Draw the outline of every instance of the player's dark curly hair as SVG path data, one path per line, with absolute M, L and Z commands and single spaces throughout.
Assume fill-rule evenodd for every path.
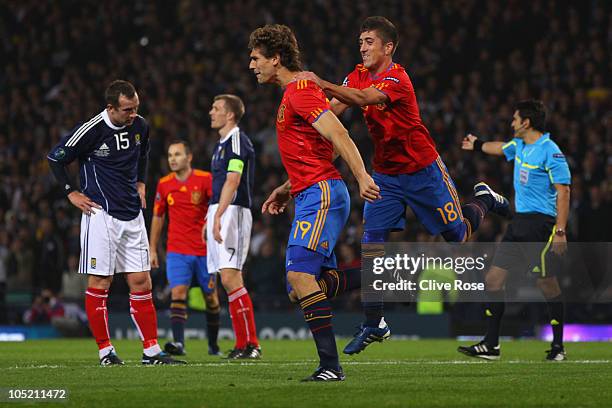
M 541 132 L 545 132 L 546 116 L 546 109 L 544 103 L 539 100 L 532 99 L 528 100 L 524 100 L 519 102 L 515 105 L 515 110 L 519 111 L 519 115 L 524 122 L 525 118 L 530 120 L 530 126 L 534 129 Z
M 281 64 L 290 71 L 302 71 L 302 64 L 300 58 L 300 53 L 296 37 L 290 28 L 284 25 L 278 24 L 268 24 L 253 31 L 250 36 L 249 41 L 249 50 L 257 49 L 267 58 L 271 58 L 278 54 L 281 60 Z
M 382 40 L 384 45 L 389 42 L 393 43 L 393 52 L 395 52 L 399 43 L 399 37 L 398 32 L 396 28 L 393 23 L 386 18 L 381 16 L 370 16 L 364 20 L 360 28 L 360 33 L 368 31 L 376 31 L 378 35 Z
M 123 80 L 115 80 L 109 84 L 105 92 L 105 99 L 107 103 L 114 107 L 119 107 L 119 99 L 120 95 L 123 95 L 129 99 L 133 98 L 136 92 L 135 88 L 130 82 Z

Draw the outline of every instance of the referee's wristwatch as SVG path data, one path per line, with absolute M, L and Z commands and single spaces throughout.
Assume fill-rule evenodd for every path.
M 566 235 L 566 231 L 563 229 L 556 229 L 555 231 L 555 235 L 558 236 L 564 236 Z

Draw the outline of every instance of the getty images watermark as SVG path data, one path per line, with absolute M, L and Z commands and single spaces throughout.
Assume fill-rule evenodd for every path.
M 506 287 L 506 301 L 535 302 L 545 301 L 537 287 L 538 280 L 555 277 L 561 283 L 567 302 L 612 302 L 612 245 L 606 242 L 594 243 L 570 243 L 561 256 L 552 249 L 552 245 L 540 242 L 520 243 L 466 243 L 462 244 L 397 242 L 382 244 L 364 244 L 362 248 L 362 299 L 367 302 L 376 301 L 394 302 L 419 301 L 442 302 L 483 302 L 488 300 L 485 282 L 486 274 L 492 265 L 501 266 L 509 272 Z

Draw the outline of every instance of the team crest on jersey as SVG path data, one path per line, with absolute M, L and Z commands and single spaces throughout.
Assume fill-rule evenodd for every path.
M 98 149 L 93 152 L 94 155 L 98 157 L 106 157 L 110 155 L 110 149 L 106 143 L 103 143 Z
M 200 191 L 193 191 L 191 194 L 191 203 L 196 205 L 200 203 L 201 201 L 202 195 Z
M 54 153 L 54 157 L 58 159 L 63 159 L 66 155 L 66 153 L 64 149 L 62 148 L 58 148 Z
M 97 262 L 96 258 L 92 257 L 90 262 L 91 268 L 92 269 L 96 269 Z
M 286 106 L 285 104 L 281 104 L 281 105 L 279 108 L 277 116 L 277 122 L 284 122 L 285 118 L 284 114 L 285 112 Z
M 141 143 L 141 136 L 139 133 L 135 135 L 135 145 L 140 145 Z

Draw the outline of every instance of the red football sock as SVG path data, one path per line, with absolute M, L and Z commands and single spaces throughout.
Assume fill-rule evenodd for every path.
M 90 329 L 100 349 L 111 346 L 108 325 L 108 315 L 106 306 L 108 295 L 108 290 L 92 288 L 87 288 L 85 295 L 85 307 Z
M 236 337 L 236 343 L 235 348 L 245 348 L 247 344 L 259 346 L 257 335 L 252 302 L 246 288 L 242 287 L 235 290 L 228 295 L 230 304 L 229 303 L 230 315 L 232 319 L 232 323 Z
M 147 349 L 157 344 L 157 320 L 155 307 L 152 298 L 152 292 L 150 291 L 138 292 L 134 292 L 130 293 L 130 313 L 143 343 L 143 348 Z

